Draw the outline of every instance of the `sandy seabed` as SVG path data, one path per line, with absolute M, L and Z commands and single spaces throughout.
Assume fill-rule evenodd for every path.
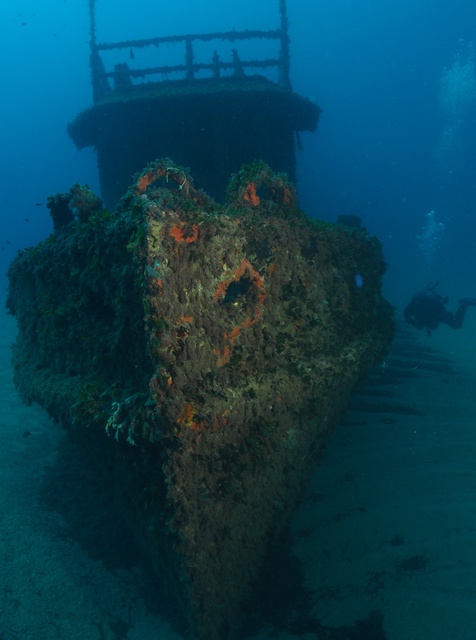
M 301 561 L 305 586 L 315 594 L 312 614 L 329 627 L 350 626 L 377 610 L 381 615 L 387 640 L 476 640 L 476 330 L 476 319 L 468 315 L 467 327 L 457 333 L 443 326 L 430 338 L 403 327 L 388 358 L 354 397 L 341 425 L 335 430 L 292 523 L 293 553 Z M 2 440 L 0 451 L 0 640 L 178 640 L 183 637 L 163 617 L 165 594 L 156 588 L 144 561 L 120 526 L 111 525 L 117 517 L 107 495 L 98 498 L 86 461 L 76 458 L 67 434 L 38 407 L 22 405 L 11 379 L 10 348 L 16 333 L 15 320 L 2 312 L 0 319 L 0 425 Z M 297 637 L 285 631 L 273 635 L 281 640 Z M 269 638 L 270 630 L 263 630 L 256 638 Z M 301 636 L 308 640 L 319 636 L 309 633 Z

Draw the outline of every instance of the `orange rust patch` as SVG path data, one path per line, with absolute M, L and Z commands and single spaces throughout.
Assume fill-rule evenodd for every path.
M 229 360 L 231 354 L 231 350 L 229 346 L 225 346 L 223 353 L 217 360 L 217 366 L 220 367 L 224 366 Z
M 220 297 L 224 297 L 225 294 L 229 283 L 232 281 L 230 280 L 226 280 L 228 281 L 221 281 L 216 292 L 215 293 L 214 298 L 216 302 Z
M 175 225 L 170 229 L 169 234 L 172 237 L 178 242 L 180 243 L 185 241 L 187 243 L 192 243 L 198 239 L 199 232 L 197 224 L 192 225 L 192 232 L 190 236 L 185 236 L 183 229 L 184 223 L 180 223 Z
M 224 335 L 225 339 L 226 339 L 230 340 L 231 344 L 232 342 L 233 344 L 240 335 L 241 331 L 240 327 L 236 326 L 237 327 L 234 327 L 230 333 L 225 333 Z
M 193 322 L 194 318 L 194 316 L 190 315 L 189 316 L 183 315 L 180 316 L 180 321 L 185 323 L 189 323 Z
M 243 259 L 239 268 L 235 272 L 235 280 L 237 281 L 248 272 L 248 275 L 253 283 L 255 284 L 260 291 L 264 291 L 264 279 L 252 266 L 248 259 Z
M 259 291 L 258 296 L 258 300 L 261 304 L 265 298 L 264 287 L 264 278 L 254 269 L 249 260 L 245 258 L 242 261 L 240 265 L 234 272 L 233 278 L 220 282 L 218 288 L 214 295 L 215 302 L 221 297 L 225 296 L 227 288 L 232 281 L 238 282 L 243 276 L 247 275 Z
M 175 225 L 169 230 L 169 235 L 174 238 L 177 242 L 184 242 L 183 231 L 181 227 L 182 226 Z
M 185 237 L 185 241 L 188 243 L 191 243 L 197 240 L 198 238 L 198 226 L 197 224 L 193 224 L 192 227 L 192 234 L 186 238 Z
M 231 347 L 236 341 L 240 337 L 242 329 L 251 327 L 257 323 L 262 316 L 262 311 L 261 306 L 265 299 L 266 295 L 264 291 L 264 277 L 259 274 L 253 267 L 248 259 L 243 259 L 239 267 L 235 270 L 232 278 L 220 282 L 214 296 L 215 301 L 225 297 L 229 285 L 233 282 L 238 282 L 245 274 L 257 289 L 257 304 L 255 307 L 253 315 L 247 317 L 236 326 L 232 328 L 230 332 L 224 332 L 224 338 L 229 344 L 225 346 L 222 354 L 217 348 L 213 350 L 214 354 L 218 356 L 217 363 L 218 367 L 224 366 L 229 360 L 231 355 Z
M 194 424 L 193 420 L 195 413 L 195 411 L 191 403 L 186 403 L 183 411 L 179 418 L 177 419 L 177 423 L 190 428 Z
M 149 185 L 156 179 L 156 176 L 150 173 L 147 173 L 141 177 L 137 184 L 137 193 L 140 194 L 144 193 Z
M 215 430 L 228 426 L 229 422 L 227 416 L 227 411 L 225 411 L 221 417 L 217 415 L 215 415 L 214 420 L 214 424 Z
M 246 318 L 242 321 L 240 326 L 243 328 L 248 328 L 254 325 L 258 320 L 261 316 L 261 311 L 257 310 L 254 317 L 248 317 Z
M 253 206 L 258 206 L 260 203 L 260 199 L 257 194 L 256 191 L 256 185 L 253 183 L 251 183 L 247 185 L 244 195 L 244 200 L 248 202 Z

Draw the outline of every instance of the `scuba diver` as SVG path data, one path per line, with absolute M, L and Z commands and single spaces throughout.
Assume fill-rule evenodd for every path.
M 404 314 L 406 321 L 418 329 L 426 329 L 427 335 L 431 335 L 431 331 L 437 329 L 439 323 L 443 323 L 455 329 L 461 328 L 468 306 L 476 306 L 476 298 L 464 298 L 459 301 L 459 307 L 455 313 L 450 312 L 444 307 L 448 302 L 449 298 L 441 296 L 435 290 L 439 282 L 427 286 L 425 290 L 415 295 L 405 309 Z

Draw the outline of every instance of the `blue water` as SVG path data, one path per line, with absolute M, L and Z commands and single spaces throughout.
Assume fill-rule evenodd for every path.
M 335 221 L 340 214 L 360 215 L 367 229 L 381 238 L 388 266 L 384 287 L 399 314 L 407 298 L 431 281 L 440 280 L 440 292 L 451 296 L 450 306 L 462 296 L 476 296 L 476 10 L 475 0 L 288 0 L 291 44 L 291 82 L 295 91 L 317 102 L 323 111 L 316 133 L 302 133 L 303 150 L 298 153 L 298 188 L 302 207 L 309 215 Z M 53 230 L 45 203 L 50 194 L 67 190 L 74 182 L 85 183 L 99 193 L 96 159 L 92 149 L 78 151 L 66 133 L 66 124 L 92 103 L 88 61 L 89 49 L 88 1 L 75 0 L 4 0 L 0 5 L 3 54 L 0 118 L 1 144 L 0 289 L 5 287 L 5 271 L 17 250 L 42 240 Z M 278 28 L 278 0 L 242 0 L 238 3 L 212 0 L 183 0 L 173 3 L 139 0 L 130 3 L 97 0 L 97 28 L 99 41 L 237 28 Z M 163 47 L 161 64 L 175 61 L 172 48 Z M 468 314 L 467 322 L 476 323 L 474 314 Z
M 383 240 L 388 261 L 390 290 L 411 278 L 413 284 L 426 284 L 426 279 L 441 280 L 445 288 L 457 295 L 476 295 L 471 279 L 476 260 L 473 244 L 475 228 L 476 190 L 474 150 L 476 139 L 476 88 L 475 55 L 470 43 L 476 38 L 476 6 L 472 0 L 386 0 L 288 0 L 291 43 L 291 77 L 294 90 L 314 100 L 324 109 L 317 133 L 301 135 L 305 147 L 298 157 L 298 181 L 302 207 L 308 214 L 332 220 L 342 213 L 360 214 L 369 230 Z M 1 274 L 17 249 L 37 242 L 52 230 L 45 204 L 46 196 L 67 189 L 74 182 L 86 183 L 99 190 L 94 152 L 90 149 L 77 152 L 64 127 L 82 109 L 92 104 L 88 62 L 89 29 L 87 1 L 51 0 L 47 3 L 9 1 L 2 3 L 0 9 L 5 64 L 1 75 L 5 96 L 1 105 L 3 214 L 0 222 Z M 224 29 L 267 28 L 278 26 L 278 0 L 243 0 L 238 3 L 220 3 L 215 0 L 187 1 L 161 7 L 151 0 L 117 3 L 107 0 L 96 1 L 98 39 L 102 41 Z M 445 230 L 430 249 L 430 264 L 419 239 L 429 211 L 434 211 Z M 163 47 L 161 62 L 167 63 L 174 57 L 173 47 Z

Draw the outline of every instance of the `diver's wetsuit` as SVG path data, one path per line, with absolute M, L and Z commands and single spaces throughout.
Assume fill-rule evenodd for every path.
M 466 298 L 459 301 L 459 306 L 457 310 L 454 314 L 448 311 L 445 307 L 448 301 L 448 297 L 443 297 L 434 291 L 438 283 L 430 286 L 423 292 L 416 294 L 404 310 L 404 316 L 407 322 L 408 322 L 418 329 L 426 328 L 428 335 L 438 327 L 439 323 L 443 323 L 453 328 L 458 329 L 462 327 L 465 314 L 468 306 L 476 306 L 476 299 L 472 298 Z

